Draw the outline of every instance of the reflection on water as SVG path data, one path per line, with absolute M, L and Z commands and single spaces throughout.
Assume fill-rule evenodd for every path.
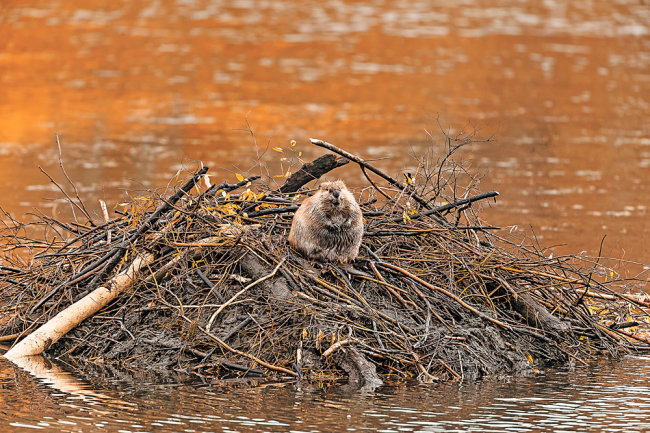
M 621 363 L 605 361 L 587 368 L 547 371 L 537 376 L 496 382 L 485 381 L 475 384 L 449 384 L 383 387 L 370 395 L 339 387 L 320 387 L 313 385 L 279 384 L 227 390 L 205 386 L 132 382 L 124 379 L 109 381 L 114 391 L 101 391 L 105 395 L 112 394 L 124 404 L 114 404 L 106 399 L 91 400 L 56 391 L 32 379 L 25 373 L 0 358 L 0 400 L 4 409 L 0 414 L 0 430 L 5 431 L 33 428 L 48 432 L 113 431 L 128 432 L 308 431 L 317 432 L 370 430 L 386 432 L 413 431 L 447 432 L 452 431 L 602 431 L 619 432 L 646 431 L 650 412 L 650 357 L 628 357 Z

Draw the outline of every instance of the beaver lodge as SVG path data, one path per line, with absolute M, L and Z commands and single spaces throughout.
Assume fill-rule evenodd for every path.
M 331 152 L 307 164 L 276 186 L 270 178 L 237 176 L 237 182 L 206 186 L 207 167 L 201 168 L 166 193 L 133 199 L 115 218 L 97 221 L 78 199 L 65 194 L 79 218 L 67 223 L 43 215 L 36 222 L 22 223 L 6 215 L 0 234 L 0 338 L 9 349 L 7 359 L 43 352 L 79 368 L 100 366 L 141 371 L 181 371 L 216 382 L 239 378 L 330 380 L 346 379 L 376 385 L 382 380 L 436 381 L 527 373 L 548 365 L 585 364 L 602 354 L 618 357 L 631 352 L 650 349 L 649 333 L 650 301 L 643 290 L 644 276 L 624 279 L 596 259 L 579 256 L 549 257 L 535 244 L 512 241 L 507 231 L 482 224 L 478 212 L 497 192 L 477 194 L 466 171 L 452 160 L 453 152 L 471 139 L 446 136 L 446 154 L 438 163 L 422 160 L 418 170 L 397 181 L 362 159 L 324 141 L 311 141 Z M 359 165 L 369 183 L 353 190 L 363 212 L 364 233 L 359 256 L 351 264 L 315 262 L 295 251 L 286 242 L 293 215 L 301 201 L 314 192 L 318 177 L 349 162 Z

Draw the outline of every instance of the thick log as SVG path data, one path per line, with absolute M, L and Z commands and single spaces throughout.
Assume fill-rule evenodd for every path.
M 294 192 L 307 183 L 313 180 L 318 179 L 323 175 L 334 169 L 346 164 L 350 161 L 343 157 L 338 157 L 332 154 L 327 154 L 303 165 L 300 170 L 291 175 L 279 189 L 279 192 L 284 193 L 289 193 Z
M 7 359 L 12 360 L 26 356 L 39 355 L 84 320 L 93 315 L 133 285 L 142 269 L 154 261 L 154 254 L 145 254 L 134 259 L 128 269 L 114 277 L 104 286 L 100 287 L 59 313 L 13 347 L 4 355 Z
M 552 315 L 545 307 L 536 301 L 529 295 L 525 293 L 518 293 L 504 280 L 501 279 L 489 285 L 491 287 L 497 284 L 495 295 L 506 298 L 513 309 L 519 313 L 525 319 L 527 324 L 536 328 L 557 333 L 561 335 L 570 330 L 570 325 L 557 317 Z
M 377 374 L 375 364 L 366 359 L 355 347 L 351 346 L 339 351 L 334 356 L 334 362 L 343 370 L 347 373 L 349 382 L 353 383 L 357 383 L 371 389 L 374 389 L 384 384 Z

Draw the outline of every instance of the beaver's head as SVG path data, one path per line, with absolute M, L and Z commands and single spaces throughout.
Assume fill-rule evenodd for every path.
M 347 186 L 340 180 L 336 180 L 338 181 L 324 182 L 320 185 L 319 190 L 323 192 L 327 195 L 327 201 L 333 206 L 338 208 L 341 204 L 342 200 L 342 196 L 347 190 Z

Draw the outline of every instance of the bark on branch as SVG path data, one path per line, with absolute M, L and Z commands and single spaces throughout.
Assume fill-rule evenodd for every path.
M 332 154 L 327 154 L 303 165 L 303 167 L 288 178 L 283 185 L 279 188 L 279 192 L 284 193 L 294 192 L 307 183 L 313 180 L 318 179 L 323 175 L 334 169 L 346 164 L 350 161 L 345 158 L 336 156 Z
M 25 356 L 39 355 L 84 320 L 93 315 L 133 285 L 142 269 L 154 261 L 154 255 L 149 253 L 135 258 L 127 270 L 111 279 L 105 286 L 100 287 L 59 313 L 13 347 L 4 355 L 7 359 L 12 360 Z
M 30 313 L 34 312 L 46 302 L 58 291 L 67 286 L 81 281 L 101 269 L 101 273 L 108 274 L 120 260 L 122 253 L 142 235 L 155 225 L 156 222 L 167 212 L 173 208 L 174 204 L 189 192 L 194 186 L 208 171 L 208 167 L 204 167 L 194 173 L 191 179 L 184 184 L 178 191 L 164 201 L 138 228 L 131 236 L 114 247 L 110 251 L 66 281 L 55 287 L 45 295 L 30 309 Z
M 358 156 L 341 149 L 330 143 L 317 139 L 310 139 L 311 143 L 317 146 L 325 148 L 346 158 L 358 164 L 362 169 L 366 169 L 374 173 L 387 181 L 393 186 L 401 190 L 405 190 L 405 187 L 396 180 L 370 164 Z M 420 197 L 414 192 L 410 192 L 413 199 L 426 209 L 430 208 L 428 202 Z

